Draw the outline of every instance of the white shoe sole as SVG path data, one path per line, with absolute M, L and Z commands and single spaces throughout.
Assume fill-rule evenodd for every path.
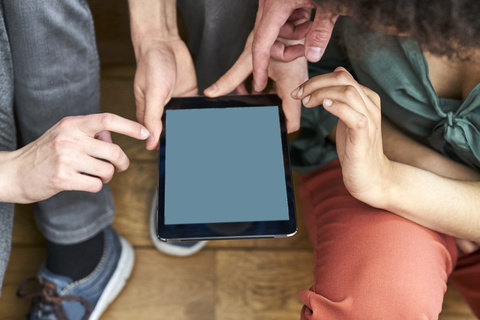
M 122 252 L 119 259 L 117 267 L 108 283 L 100 297 L 92 313 L 89 318 L 89 320 L 98 320 L 108 306 L 118 295 L 125 285 L 127 281 L 131 274 L 133 268 L 134 262 L 134 251 L 132 247 L 124 238 L 120 237 L 120 240 L 122 248 Z
M 157 198 L 156 194 L 155 192 L 153 199 L 151 208 L 150 219 L 150 233 L 151 239 L 155 247 L 160 251 L 166 254 L 174 256 L 181 256 L 181 257 L 193 255 L 202 249 L 209 241 L 200 241 L 195 245 L 191 247 L 185 247 L 175 246 L 174 244 L 163 242 L 157 238 L 156 229 Z

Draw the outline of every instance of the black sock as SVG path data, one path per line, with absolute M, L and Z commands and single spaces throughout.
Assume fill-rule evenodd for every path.
M 63 245 L 54 243 L 47 240 L 47 251 L 46 268 L 54 273 L 69 277 L 74 281 L 79 280 L 89 275 L 97 266 L 103 254 L 104 246 L 104 232 L 102 231 L 90 239 L 83 242 L 71 245 Z

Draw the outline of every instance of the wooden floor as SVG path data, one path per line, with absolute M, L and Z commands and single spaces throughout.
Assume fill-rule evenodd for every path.
M 201 320 L 299 319 L 299 313 L 302 306 L 297 296 L 300 289 L 309 287 L 312 283 L 312 248 L 307 238 L 301 213 L 299 216 L 299 232 L 295 237 L 287 239 L 245 240 L 210 242 L 206 248 L 196 255 L 186 258 L 175 258 L 164 255 L 156 250 L 149 239 L 148 220 L 150 205 L 155 187 L 157 170 L 157 154 L 144 150 L 144 144 L 126 137 L 115 135 L 113 140 L 125 150 L 131 161 L 131 166 L 127 171 L 116 175 L 111 183 L 117 209 L 114 224 L 115 229 L 135 246 L 136 261 L 133 273 L 124 290 L 107 310 L 102 319 L 109 320 L 138 319 Z M 2 296 L 0 300 L 0 319 L 20 319 L 27 312 L 28 302 L 15 298 L 15 290 L 24 279 L 35 275 L 44 258 L 44 241 L 34 225 L 29 206 L 19 206 L 15 217 L 11 258 L 6 274 Z M 132 120 L 135 115 L 135 105 L 132 91 L 134 67 L 109 67 L 102 70 L 102 111 L 114 112 Z M 454 288 L 449 286 L 440 320 L 475 319 Z

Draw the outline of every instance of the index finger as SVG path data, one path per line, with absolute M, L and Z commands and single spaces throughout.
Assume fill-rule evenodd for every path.
M 150 136 L 150 132 L 142 125 L 137 122 L 109 113 L 101 113 L 99 114 L 94 114 L 83 116 L 80 121 L 79 125 L 79 129 L 86 134 L 93 137 L 97 132 L 106 131 L 115 132 L 121 134 L 140 140 L 145 140 Z

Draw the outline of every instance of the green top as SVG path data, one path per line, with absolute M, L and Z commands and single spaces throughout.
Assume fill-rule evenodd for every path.
M 362 35 L 361 41 L 366 49 L 356 50 L 362 52 L 349 55 L 350 61 L 358 81 L 379 94 L 382 102 L 382 113 L 402 131 L 419 142 L 436 150 L 448 158 L 465 164 L 480 171 L 480 98 L 480 83 L 475 87 L 464 101 L 459 100 L 438 98 L 429 79 L 427 62 L 417 42 L 408 37 L 388 36 L 372 31 Z M 336 119 L 325 111 L 322 107 L 311 109 L 302 108 L 302 129 L 298 141 L 292 142 L 292 161 L 295 169 L 303 174 L 322 166 L 336 158 L 336 150 L 326 140 L 326 136 L 336 123 Z M 355 35 L 353 22 L 348 22 L 349 36 Z M 347 50 L 352 54 L 355 47 L 347 41 Z M 325 128 L 319 128 L 321 123 L 326 124 Z

